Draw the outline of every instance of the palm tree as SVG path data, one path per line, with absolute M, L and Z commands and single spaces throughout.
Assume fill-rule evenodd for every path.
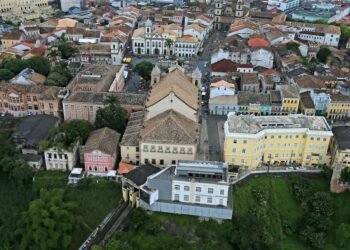
M 58 47 L 51 47 L 47 55 L 48 58 L 51 63 L 53 62 L 57 62 L 60 57 L 61 57 L 61 52 L 56 48 Z
M 174 42 L 173 43 L 173 39 L 172 41 L 169 37 L 166 41 L 167 46 L 169 49 L 169 51 L 172 46 Z
M 104 105 L 113 107 L 114 106 L 119 106 L 119 101 L 117 97 L 115 96 L 108 96 L 107 98 L 103 100 Z

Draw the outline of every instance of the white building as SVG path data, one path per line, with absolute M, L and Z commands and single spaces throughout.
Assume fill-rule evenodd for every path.
M 274 58 L 273 52 L 268 48 L 252 48 L 251 51 L 250 55 L 251 57 L 250 63 L 254 66 L 256 67 L 273 68 L 273 64 Z
M 182 37 L 182 30 L 180 26 L 175 24 L 165 25 L 160 26 L 158 25 L 153 25 L 151 21 L 148 19 L 145 24 L 145 27 L 142 27 L 135 30 L 132 37 L 132 49 L 134 54 L 141 55 L 174 55 L 174 47 L 176 39 Z
M 299 6 L 300 2 L 300 0 L 268 0 L 268 9 L 276 8 L 281 11 L 287 11 L 295 8 Z
M 79 141 L 70 149 L 62 149 L 55 147 L 50 148 L 44 151 L 46 169 L 49 170 L 61 170 L 65 171 L 68 170 L 72 170 L 75 166 L 78 159 L 78 155 Z
M 196 56 L 199 50 L 199 43 L 197 38 L 192 36 L 187 35 L 183 35 L 185 36 L 176 39 L 175 46 L 175 55 L 181 57 L 189 57 Z
M 228 179 L 228 168 L 227 163 L 203 161 L 187 161 L 179 160 L 176 164 L 168 167 L 163 170 L 148 177 L 146 183 L 140 187 L 140 206 L 145 209 L 155 211 L 159 211 L 171 213 L 192 215 L 204 217 L 223 219 L 231 219 L 232 215 L 232 207 L 231 194 Z
M 235 85 L 224 80 L 220 80 L 220 81 L 213 83 L 210 84 L 210 98 L 214 98 L 219 96 L 228 95 L 232 96 L 235 95 Z
M 74 7 L 81 8 L 80 1 L 81 0 L 60 0 L 61 6 L 61 10 L 65 12 L 67 12 L 70 8 Z
M 339 26 L 322 24 L 307 23 L 295 22 L 286 22 L 275 25 L 275 26 L 285 32 L 290 32 L 295 33 L 297 38 L 304 40 L 326 45 L 337 47 L 340 39 L 341 31 Z

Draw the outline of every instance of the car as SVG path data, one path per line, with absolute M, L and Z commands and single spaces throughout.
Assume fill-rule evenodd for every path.
M 288 170 L 294 170 L 294 167 L 287 167 Z

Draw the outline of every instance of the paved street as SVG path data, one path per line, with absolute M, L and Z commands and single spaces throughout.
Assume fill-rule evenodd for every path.
M 226 116 L 208 116 L 207 119 L 207 128 L 208 132 L 209 152 L 209 158 L 210 160 L 219 161 L 223 160 L 223 148 L 224 136 L 221 123 L 222 125 L 225 120 L 226 120 Z M 221 130 L 219 133 L 219 129 Z M 220 126 L 217 125 L 220 124 Z
M 212 160 L 219 161 L 223 160 L 223 146 L 224 138 L 222 126 L 227 116 L 213 116 L 207 115 L 205 111 L 208 110 L 208 105 L 206 102 L 202 108 L 202 113 L 201 134 L 197 158 L 200 160 Z M 202 73 L 202 85 L 207 89 L 209 88 L 210 74 L 208 67 L 210 67 L 210 60 L 211 50 L 219 45 L 220 41 L 224 39 L 226 33 L 213 32 L 206 41 L 202 52 L 200 56 L 191 58 L 177 58 L 182 61 L 183 61 L 185 70 L 189 73 L 193 71 L 198 67 Z M 134 56 L 129 53 L 125 57 L 132 57 L 132 61 L 129 66 L 129 69 L 133 68 L 138 63 L 144 60 L 149 61 L 162 68 L 167 68 L 174 64 L 176 60 L 169 60 L 162 56 L 157 57 L 153 56 Z M 140 77 L 135 73 L 129 71 L 129 76 L 127 80 L 127 85 L 126 90 L 129 92 L 140 92 Z M 203 101 L 208 101 L 208 95 L 204 97 Z
M 205 43 L 202 54 L 198 57 L 178 58 L 179 60 L 184 61 L 184 67 L 187 72 L 192 72 L 197 66 L 202 73 L 204 86 L 207 86 L 209 78 L 209 70 L 208 70 L 211 52 L 210 52 L 213 48 L 217 47 L 220 42 L 227 34 L 224 33 L 213 32 L 209 37 Z M 133 68 L 136 64 L 144 60 L 149 61 L 158 66 L 166 68 L 174 64 L 175 60 L 166 59 L 165 57 L 161 56 L 157 57 L 153 56 L 133 56 L 130 52 L 125 55 L 127 57 L 132 57 L 132 61 L 129 66 L 129 68 Z M 138 92 L 140 87 L 140 78 L 135 74 L 131 74 L 127 80 L 127 85 L 126 90 L 129 92 Z

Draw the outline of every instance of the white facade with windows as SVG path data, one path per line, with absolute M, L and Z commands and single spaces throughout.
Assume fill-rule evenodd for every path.
M 44 152 L 46 168 L 48 170 L 62 170 L 64 171 L 73 169 L 78 159 L 78 152 L 79 142 L 77 142 L 71 151 L 66 150 L 64 149 L 60 149 L 56 147 L 53 147 L 48 149 Z
M 217 206 L 218 205 L 223 206 L 227 206 L 229 187 L 228 185 L 222 185 L 215 183 L 212 184 L 210 183 L 193 182 L 189 180 L 187 181 L 180 181 L 174 180 L 172 183 L 172 200 L 187 203 L 192 203 Z
M 210 161 L 194 161 L 180 160 L 175 164 L 170 166 L 148 177 L 146 183 L 141 186 L 140 191 L 140 206 L 145 209 L 155 211 L 165 212 L 179 214 L 183 214 L 222 219 L 232 219 L 232 202 L 229 182 L 228 181 L 228 166 L 226 163 Z

